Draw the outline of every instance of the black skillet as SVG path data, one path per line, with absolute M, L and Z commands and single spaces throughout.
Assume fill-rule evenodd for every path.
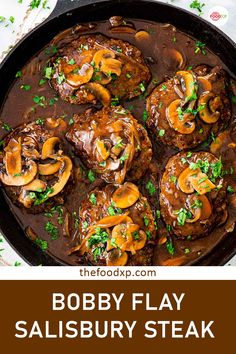
M 78 23 L 85 22 L 94 22 L 109 19 L 111 16 L 118 15 L 130 18 L 147 20 L 165 23 L 170 23 L 187 34 L 196 38 L 208 44 L 209 49 L 218 55 L 232 73 L 236 74 L 236 46 L 234 42 L 224 34 L 213 26 L 199 17 L 170 5 L 159 3 L 157 1 L 135 0 L 79 0 L 71 2 L 71 0 L 58 0 L 56 7 L 48 19 L 31 32 L 14 47 L 0 66 L 0 106 L 3 104 L 8 91 L 14 79 L 17 70 L 25 65 L 27 61 L 45 46 L 56 35 L 60 32 Z M 62 265 L 62 263 L 49 255 L 44 253 L 27 238 L 17 221 L 14 217 L 3 195 L 2 191 L 0 191 L 0 230 L 11 245 L 20 255 L 27 262 L 32 265 L 45 265 L 49 266 L 58 265 Z M 236 252 L 236 231 L 223 240 L 213 251 L 198 261 L 195 265 L 224 265 Z

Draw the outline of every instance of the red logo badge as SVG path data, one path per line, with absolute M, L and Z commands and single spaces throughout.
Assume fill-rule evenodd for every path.
M 213 21 L 218 21 L 221 17 L 220 13 L 216 11 L 214 12 L 210 15 L 210 16 Z

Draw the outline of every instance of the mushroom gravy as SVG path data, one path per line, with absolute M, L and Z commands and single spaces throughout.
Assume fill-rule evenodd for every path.
M 156 86 L 174 76 L 179 67 L 185 68 L 206 64 L 212 67 L 220 66 L 227 72 L 225 65 L 218 57 L 207 49 L 207 44 L 198 41 L 177 30 L 173 26 L 144 21 L 126 20 L 127 25 L 112 28 L 109 21 L 92 24 L 77 26 L 58 35 L 44 48 L 22 68 L 22 76 L 16 79 L 7 96 L 0 115 L 2 124 L 0 139 L 4 138 L 9 127 L 14 129 L 20 125 L 40 119 L 64 117 L 69 127 L 73 124 L 73 114 L 79 115 L 92 106 L 71 104 L 62 100 L 48 84 L 44 76 L 44 68 L 50 58 L 55 55 L 56 51 L 83 34 L 101 33 L 109 37 L 125 40 L 140 49 L 151 72 L 152 76 L 151 81 L 141 96 L 130 100 L 121 100 L 120 103 L 124 108 L 129 110 L 139 123 L 145 126 L 146 120 L 146 98 Z M 234 194 L 228 193 L 228 208 L 229 216 L 227 222 L 222 226 L 214 230 L 207 236 L 194 240 L 180 240 L 171 235 L 160 217 L 159 190 L 160 181 L 166 165 L 169 158 L 178 153 L 178 150 L 160 143 L 148 130 L 152 142 L 154 155 L 148 171 L 143 178 L 135 183 L 139 188 L 143 196 L 147 198 L 156 217 L 157 229 L 157 236 L 152 265 L 185 265 L 192 264 L 212 250 L 225 236 L 229 231 L 233 231 L 236 214 L 234 203 Z M 63 264 L 76 265 L 84 264 L 82 258 L 75 253 L 68 255 L 68 251 L 73 245 L 76 229 L 78 223 L 79 207 L 85 196 L 97 187 L 102 189 L 106 183 L 95 174 L 95 180 L 89 178 L 89 171 L 75 153 L 74 148 L 63 138 L 67 155 L 72 159 L 75 167 L 82 166 L 80 181 L 73 185 L 67 195 L 63 206 L 48 213 L 30 214 L 24 208 L 20 208 L 12 203 L 10 199 L 6 196 L 15 216 L 24 230 L 31 230 L 29 237 L 41 240 L 45 240 L 48 244 L 46 252 Z M 215 148 L 222 156 L 222 162 L 225 163 L 224 169 L 229 170 L 236 156 L 232 148 L 228 159 L 226 142 L 230 140 L 223 139 L 221 146 Z M 235 176 L 231 174 L 226 176 L 229 185 L 236 189 Z M 49 228 L 44 227 L 50 222 L 57 230 L 58 236 L 53 238 Z M 190 151 L 209 151 L 210 140 L 209 142 Z M 74 223 L 70 227 L 70 233 L 66 229 L 68 211 Z M 234 104 L 231 127 L 236 116 L 236 109 Z M 235 142 L 232 132 L 231 144 Z M 99 103 L 96 108 L 102 108 Z M 214 141 L 215 136 L 211 136 Z

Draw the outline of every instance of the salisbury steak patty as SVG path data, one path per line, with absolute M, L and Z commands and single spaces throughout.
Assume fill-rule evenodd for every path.
M 109 38 L 98 34 L 96 35 L 85 35 L 74 41 L 60 50 L 57 56 L 52 59 L 48 71 L 51 77 L 51 86 L 58 92 L 62 99 L 74 104 L 95 103 L 99 100 L 103 105 L 108 106 L 111 101 L 111 97 L 115 97 L 116 100 L 121 99 L 129 99 L 141 95 L 145 89 L 145 86 L 150 79 L 151 75 L 140 50 L 127 42 L 117 39 Z
M 152 147 L 146 131 L 134 118 L 128 110 L 119 106 L 117 107 L 104 108 L 96 113 L 89 110 L 82 115 L 74 117 L 75 123 L 71 129 L 67 134 L 67 138 L 75 147 L 77 154 L 82 157 L 87 167 L 95 170 L 107 183 L 122 184 L 127 174 L 127 179 L 135 180 L 139 179 L 146 171 L 150 163 L 152 156 Z
M 216 133 L 228 124 L 231 116 L 231 110 L 230 103 L 226 89 L 227 80 L 224 72 L 219 66 L 212 69 L 204 65 L 202 65 L 193 70 L 180 71 L 172 78 L 155 88 L 147 100 L 147 108 L 148 116 L 147 125 L 163 143 L 174 146 L 180 149 L 184 149 L 194 147 L 206 140 L 212 133 Z
M 227 218 L 226 199 L 226 187 L 222 175 L 224 175 L 223 167 L 221 161 L 210 153 L 206 152 L 190 153 L 180 153 L 172 157 L 168 162 L 163 176 L 161 182 L 161 192 L 160 196 L 161 214 L 166 224 L 170 226 L 172 232 L 178 237 L 192 239 L 206 236 L 215 226 L 225 222 Z
M 79 213 L 80 222 L 79 229 L 80 239 L 77 240 L 78 245 L 73 248 L 70 252 L 79 252 L 80 255 L 85 255 L 90 262 L 95 265 L 124 265 L 128 264 L 139 265 L 150 265 L 153 254 L 153 244 L 156 234 L 155 224 L 153 214 L 147 199 L 141 195 L 136 185 L 127 182 L 117 188 L 113 185 L 107 185 L 103 190 L 96 189 L 89 193 L 86 199 L 82 201 Z
M 45 209 L 45 204 L 51 205 L 55 202 L 62 204 L 64 200 L 63 197 L 63 192 L 68 182 L 72 177 L 73 166 L 70 158 L 64 154 L 62 142 L 60 138 L 54 134 L 64 131 L 67 124 L 61 119 L 54 119 L 50 118 L 45 121 L 40 119 L 35 122 L 21 126 L 16 129 L 6 137 L 4 150 L 1 154 L 0 159 L 0 180 L 10 198 L 17 204 L 24 207 L 29 211 L 33 213 L 40 212 Z

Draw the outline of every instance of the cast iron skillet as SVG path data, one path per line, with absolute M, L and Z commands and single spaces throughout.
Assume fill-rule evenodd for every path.
M 17 71 L 58 33 L 78 23 L 85 22 L 94 22 L 109 19 L 111 16 L 118 15 L 126 17 L 166 23 L 170 23 L 187 34 L 196 38 L 207 44 L 210 49 L 221 58 L 232 73 L 236 74 L 236 44 L 224 34 L 213 26 L 199 17 L 185 11 L 172 6 L 152 1 L 140 0 L 81 0 L 72 2 L 69 0 L 59 0 L 57 5 L 53 12 L 47 20 L 30 33 L 14 47 L 0 66 L 0 107 L 4 102 L 5 98 Z M 45 265 L 49 266 L 62 265 L 63 263 L 47 254 L 44 253 L 29 240 L 25 235 L 19 224 L 13 215 L 3 195 L 3 191 L 0 191 L 0 230 L 12 246 L 20 255 L 27 262 L 32 265 Z M 197 265 L 224 265 L 236 252 L 236 231 L 223 240 L 213 251 L 198 261 Z

